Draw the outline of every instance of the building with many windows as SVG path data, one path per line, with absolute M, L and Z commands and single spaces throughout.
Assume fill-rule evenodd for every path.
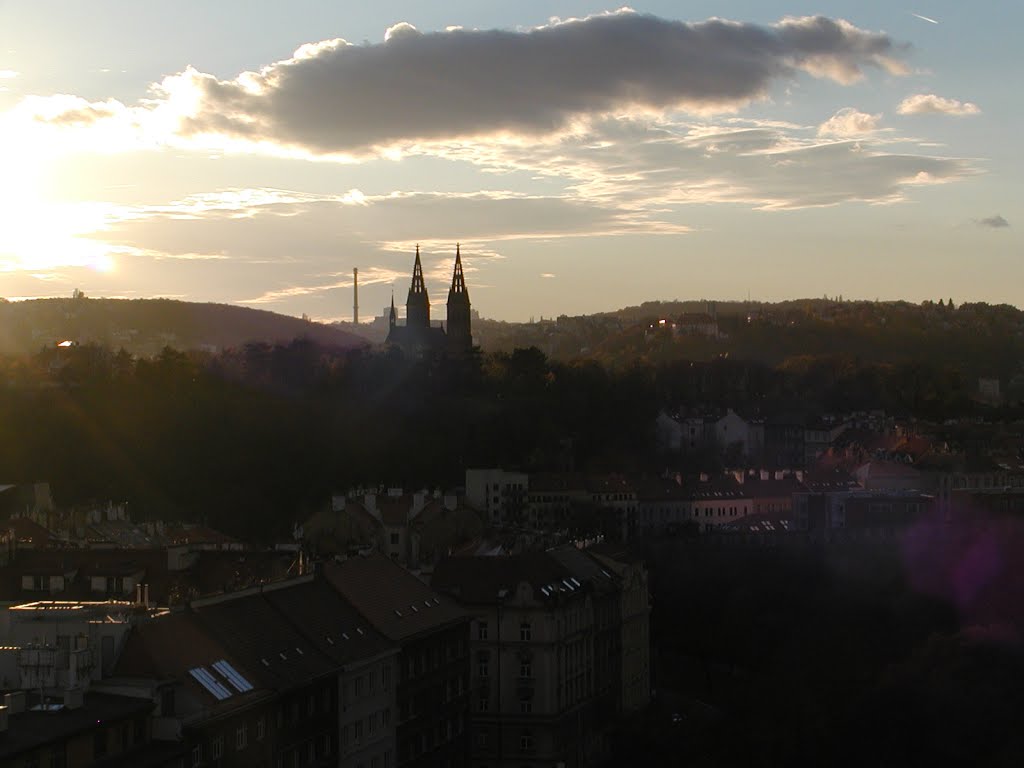
M 477 768 L 484 766 L 535 766 L 563 764 L 569 768 L 597 763 L 602 757 L 595 694 L 595 634 L 594 589 L 549 553 L 527 553 L 509 557 L 454 557 L 439 562 L 430 583 L 473 613 L 471 694 L 472 722 L 472 765 Z

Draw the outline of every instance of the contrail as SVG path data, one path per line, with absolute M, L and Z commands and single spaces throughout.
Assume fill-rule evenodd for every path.
M 939 24 L 940 22 L 934 19 L 915 13 L 911 12 L 910 16 L 911 15 L 917 18 L 933 24 Z

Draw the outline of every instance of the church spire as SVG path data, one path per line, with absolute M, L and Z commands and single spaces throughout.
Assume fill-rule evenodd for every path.
M 419 247 L 417 243 L 412 282 L 408 294 L 406 306 L 406 327 L 416 329 L 410 333 L 427 332 L 430 327 L 430 307 L 421 264 Z
M 420 251 L 419 244 L 417 244 L 412 283 L 410 290 L 410 294 L 426 294 L 425 282 L 424 281 L 420 256 Z
M 461 259 L 461 245 L 457 244 L 456 256 L 451 287 L 448 295 L 447 308 L 448 327 L 447 332 L 447 343 L 450 353 L 459 356 L 469 353 L 472 348 L 471 321 L 471 306 L 465 282 L 463 267 Z
M 389 327 L 392 328 L 396 327 L 397 323 L 397 316 L 395 304 L 394 299 L 394 290 L 392 287 L 391 299 L 391 303 L 389 317 Z
M 452 283 L 449 295 L 449 301 L 453 295 L 464 294 L 468 301 L 468 292 L 465 283 L 462 263 L 461 259 L 460 244 L 457 243 L 457 247 L 455 263 L 453 273 Z

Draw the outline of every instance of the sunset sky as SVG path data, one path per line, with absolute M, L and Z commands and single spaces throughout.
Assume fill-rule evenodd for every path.
M 420 242 L 432 300 L 444 302 L 457 240 L 461 242 L 471 300 L 483 316 L 508 320 L 609 310 L 654 299 L 843 297 L 1005 302 L 1024 307 L 1024 154 L 1021 150 L 1024 4 L 996 2 L 639 2 L 626 9 L 589 2 L 337 2 L 0 0 L 0 298 L 55 296 L 166 297 L 237 304 L 326 320 L 351 318 L 351 268 L 360 268 L 362 317 L 378 314 L 394 295 L 404 305 L 415 244 Z

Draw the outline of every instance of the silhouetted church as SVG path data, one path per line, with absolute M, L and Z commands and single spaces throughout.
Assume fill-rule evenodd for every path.
M 467 355 L 472 349 L 471 320 L 471 306 L 464 278 L 460 249 L 457 244 L 457 249 L 452 281 L 447 300 L 447 333 L 444 327 L 432 327 L 430 320 L 430 306 L 422 271 L 419 248 L 417 244 L 412 281 L 406 304 L 406 319 L 404 327 L 398 324 L 393 295 L 389 318 L 389 332 L 385 343 L 397 346 L 407 353 L 421 354 L 425 352 L 444 353 L 453 356 Z

